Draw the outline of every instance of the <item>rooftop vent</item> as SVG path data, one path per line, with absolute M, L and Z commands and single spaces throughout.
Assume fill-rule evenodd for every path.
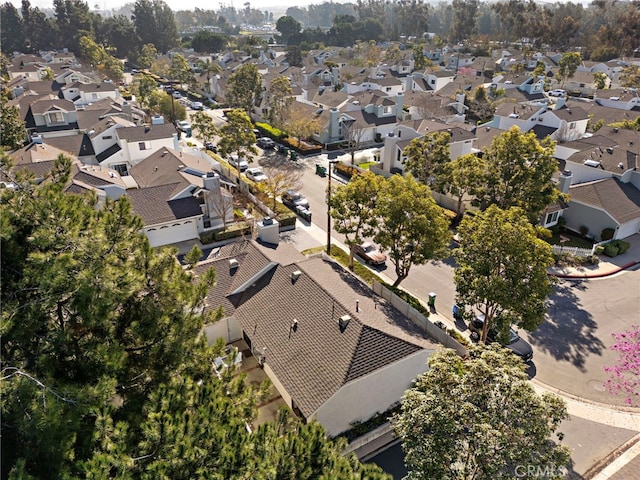
M 339 328 L 340 326 L 341 331 L 344 331 L 349 323 L 351 319 L 351 316 L 349 315 L 344 315 L 339 318 L 338 322 Z
M 263 225 L 271 225 L 273 224 L 273 220 L 272 218 L 267 216 L 268 217 L 264 217 L 263 221 Z
M 600 163 L 601 162 L 589 159 L 587 160 L 583 161 L 584 165 L 596 168 L 599 167 Z
M 233 270 L 239 267 L 239 263 L 237 259 L 234 258 L 229 260 L 229 268 Z
M 297 271 L 292 272 L 291 277 L 292 282 L 296 282 L 298 279 L 302 274 L 303 273 L 299 270 L 295 270 Z
M 612 147 L 609 147 L 606 149 L 607 153 L 612 154 L 613 154 L 613 150 L 614 151 Z

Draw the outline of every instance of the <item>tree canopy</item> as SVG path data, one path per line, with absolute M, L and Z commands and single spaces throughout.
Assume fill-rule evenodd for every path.
M 407 176 L 393 175 L 383 185 L 378 195 L 375 213 L 378 217 L 378 227 L 374 238 L 384 249 L 389 251 L 389 257 L 394 266 L 397 277 L 393 285 L 397 286 L 407 277 L 412 266 L 423 264 L 430 260 L 442 258 L 449 244 L 448 223 L 441 207 L 436 204 L 429 187 L 416 181 L 411 175 Z
M 457 266 L 454 273 L 457 295 L 457 303 L 475 308 L 485 316 L 481 341 L 485 342 L 489 328 L 495 328 L 501 339 L 508 339 L 508 328 L 515 324 L 531 332 L 543 322 L 547 298 L 552 292 L 552 281 L 546 270 L 553 262 L 550 245 L 537 237 L 535 228 L 529 222 L 523 211 L 516 206 L 504 211 L 493 205 L 484 212 L 472 217 L 464 217 L 458 228 L 460 247 L 453 251 Z
M 458 480 L 502 479 L 518 477 L 523 466 L 534 467 L 537 471 L 551 472 L 549 476 L 563 476 L 570 461 L 570 453 L 567 447 L 554 443 L 554 435 L 562 440 L 562 435 L 558 430 L 560 423 L 568 417 L 565 404 L 559 397 L 549 393 L 538 395 L 528 380 L 523 363 L 512 353 L 495 345 L 471 348 L 468 359 L 462 359 L 452 350 L 440 350 L 429 359 L 429 370 L 418 378 L 402 399 L 401 410 L 393 420 L 394 429 L 401 440 L 409 473 L 406 479 L 454 479 Z
M 476 202 L 482 209 L 492 204 L 504 209 L 516 206 L 524 210 L 533 222 L 537 221 L 540 214 L 549 204 L 559 199 L 560 193 L 555 187 L 552 177 L 557 169 L 557 162 L 554 157 L 554 141 L 548 138 L 538 142 L 534 132 L 521 132 L 517 126 L 513 126 L 509 130 L 494 138 L 490 147 L 486 149 L 483 159 L 487 162 L 486 176 L 483 180 L 483 187 L 476 190 Z
M 241 109 L 234 109 L 227 112 L 227 122 L 219 128 L 219 133 L 221 138 L 218 144 L 219 153 L 224 157 L 234 154 L 241 158 L 245 158 L 248 162 L 252 161 L 253 155 L 259 153 L 254 145 L 256 141 L 256 137 L 253 131 L 253 125 L 249 117 L 245 111 Z M 240 176 L 240 161 L 237 165 L 238 173 L 238 179 Z
M 262 78 L 255 65 L 251 63 L 240 65 L 229 77 L 225 94 L 227 102 L 230 106 L 243 109 L 245 112 L 250 113 L 260 97 L 262 90 Z
M 346 244 L 350 247 L 349 268 L 353 270 L 354 254 L 354 247 L 376 232 L 377 222 L 376 206 L 379 193 L 385 179 L 370 172 L 363 175 L 355 175 L 346 185 L 338 185 L 331 193 L 329 200 L 330 214 L 334 221 L 334 229 L 345 236 Z
M 445 171 L 447 163 L 450 161 L 450 145 L 449 147 L 450 135 L 448 132 L 434 132 L 411 140 L 410 144 L 403 150 L 403 155 L 406 157 L 403 163 L 407 171 L 413 175 L 415 179 L 437 190 L 440 185 L 440 177 Z

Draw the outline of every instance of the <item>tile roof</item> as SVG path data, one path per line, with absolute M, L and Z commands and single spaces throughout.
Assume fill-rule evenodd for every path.
M 427 337 L 414 325 L 384 300 L 374 295 L 369 287 L 334 263 L 318 258 L 303 259 L 285 266 L 274 262 L 272 267 L 265 269 L 274 258 L 285 256 L 295 249 L 282 241 L 277 248 L 268 248 L 252 241 L 240 243 L 233 247 L 227 245 L 208 254 L 214 258 L 195 267 L 196 273 L 202 274 L 207 267 L 216 268 L 217 285 L 211 289 L 207 298 L 208 308 L 223 307 L 227 317 L 232 316 L 239 322 L 253 346 L 259 350 L 266 347 L 266 362 L 305 416 L 310 416 L 345 384 L 421 350 L 439 348 L 437 344 Z M 251 285 L 246 285 L 247 280 L 262 268 L 264 275 Z M 228 294 L 243 284 L 249 289 L 231 298 Z M 235 272 L 228 267 L 230 257 L 238 260 L 239 266 Z M 352 317 L 346 326 L 339 324 L 339 319 L 346 315 Z M 302 272 L 295 282 L 291 275 L 297 270 Z M 297 320 L 297 327 L 292 329 L 293 319 Z M 356 313 L 356 299 L 361 302 Z
M 177 184 L 170 184 L 151 187 L 127 190 L 127 195 L 130 199 L 134 212 L 142 217 L 143 222 L 147 226 L 168 222 L 173 220 L 182 219 L 202 215 L 202 211 L 198 199 L 194 197 L 189 197 L 173 200 L 169 200 L 174 192 Z
M 640 191 L 632 185 L 628 183 L 623 183 L 615 178 L 604 179 L 575 185 L 571 186 L 569 192 L 571 201 L 575 201 L 602 209 L 611 215 L 620 225 L 630 221 L 640 218 Z

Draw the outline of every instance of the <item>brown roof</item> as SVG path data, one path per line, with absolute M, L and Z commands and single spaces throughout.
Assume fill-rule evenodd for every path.
M 217 270 L 217 284 L 207 298 L 210 308 L 223 306 L 227 316 L 233 316 L 238 321 L 256 349 L 266 348 L 266 362 L 305 416 L 310 416 L 345 384 L 424 349 L 435 349 L 439 346 L 431 340 L 387 302 L 373 294 L 370 288 L 337 265 L 317 257 L 286 265 L 273 261 L 278 257 L 285 257 L 296 249 L 285 243 L 280 243 L 277 248 L 267 248 L 252 241 L 240 243 L 232 253 L 224 247 L 214 253 L 215 260 L 195 267 L 198 274 L 211 265 Z M 235 258 L 239 264 L 235 274 L 229 267 L 229 258 Z M 348 315 L 352 318 L 346 326 L 340 326 L 339 318 Z M 291 278 L 295 271 L 301 272 L 296 281 Z M 355 311 L 356 299 L 360 301 L 359 312 Z M 297 328 L 292 328 L 293 319 L 297 320 Z
M 194 197 L 187 197 L 169 201 L 177 185 L 173 184 L 145 188 L 128 190 L 126 195 L 130 198 L 133 210 L 136 214 L 141 216 L 143 221 L 146 226 L 202 215 L 202 211 L 198 199 Z
M 620 224 L 626 223 L 640 217 L 640 191 L 632 185 L 627 183 L 623 183 L 614 178 L 603 179 L 571 186 L 569 192 L 571 201 L 575 201 L 602 209 L 610 215 Z
M 120 139 L 128 142 L 143 141 L 148 141 L 161 139 L 172 138 L 176 133 L 175 127 L 170 122 L 165 124 L 130 127 L 121 128 L 117 129 L 117 134 Z

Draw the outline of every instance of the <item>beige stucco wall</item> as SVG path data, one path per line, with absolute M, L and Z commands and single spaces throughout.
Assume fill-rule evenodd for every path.
M 362 421 L 366 420 L 379 412 L 384 412 L 394 403 L 399 402 L 405 391 L 411 386 L 414 379 L 428 369 L 427 360 L 434 352 L 430 350 L 422 350 L 402 360 L 358 379 L 344 386 L 317 410 L 314 416 L 324 427 L 330 435 L 334 436 L 350 428 L 351 423 L 358 420 Z

